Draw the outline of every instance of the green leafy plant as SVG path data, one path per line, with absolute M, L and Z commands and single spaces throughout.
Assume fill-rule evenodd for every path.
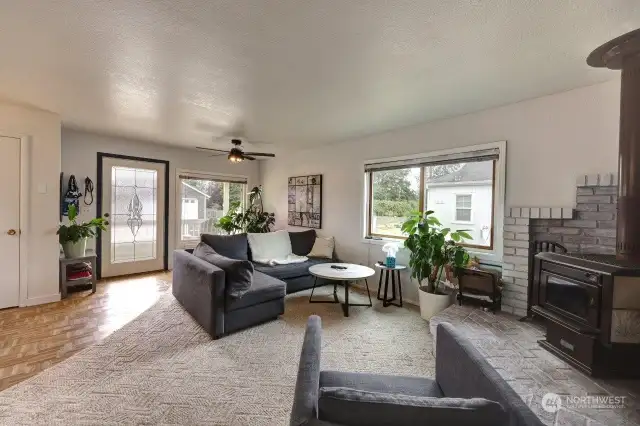
M 226 215 L 220 218 L 216 226 L 229 234 L 233 234 L 238 232 L 259 233 L 266 233 L 270 231 L 275 222 L 275 215 L 272 213 L 264 212 L 262 200 L 262 187 L 254 187 L 249 193 L 249 205 L 247 209 L 243 211 L 239 202 L 232 203 Z
M 106 226 L 110 223 L 105 219 L 100 217 L 92 219 L 89 222 L 77 223 L 77 209 L 75 205 L 69 205 L 68 216 L 70 223 L 69 225 L 61 224 L 57 232 L 60 244 L 71 243 L 76 243 L 82 239 L 95 237 L 99 231 L 106 231 Z
M 439 287 L 443 271 L 448 267 L 453 268 L 454 273 L 460 268 L 464 267 L 469 262 L 469 255 L 464 247 L 459 244 L 465 240 L 473 238 L 464 230 L 453 231 L 449 228 L 443 227 L 439 220 L 433 215 L 433 210 L 425 212 L 413 212 L 410 218 L 405 221 L 402 226 L 402 232 L 408 235 L 404 245 L 411 252 L 409 262 L 411 270 L 411 276 L 419 282 L 421 287 L 429 293 L 442 294 Z M 427 283 L 426 288 L 421 284 L 425 279 Z

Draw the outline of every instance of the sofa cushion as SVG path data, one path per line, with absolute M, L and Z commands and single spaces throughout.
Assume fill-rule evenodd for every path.
M 335 246 L 335 242 L 333 237 L 329 237 L 325 238 L 321 237 L 317 237 L 315 241 L 312 249 L 308 256 L 318 258 L 333 258 Z
M 201 241 L 213 248 L 217 253 L 232 259 L 245 260 L 249 260 L 247 234 L 225 235 L 203 234 L 201 236 Z
M 226 311 L 231 311 L 255 305 L 280 298 L 284 299 L 286 292 L 286 283 L 255 270 L 253 277 L 253 281 L 251 287 L 241 298 L 233 300 L 227 300 Z
M 315 242 L 316 236 L 316 231 L 313 229 L 305 231 L 299 232 L 289 232 L 289 235 L 293 254 L 301 256 L 307 256 L 311 251 Z
M 193 250 L 193 255 L 218 267 L 225 271 L 225 291 L 226 297 L 233 299 L 237 299 L 243 296 L 250 288 L 252 284 L 254 269 L 253 265 L 250 261 L 233 259 L 223 256 L 215 252 L 215 250 L 208 245 L 202 242 Z
M 287 284 L 287 294 L 289 294 L 312 288 L 315 284 L 317 288 L 323 286 L 329 283 L 329 280 L 317 278 L 312 275 L 307 275 L 300 277 L 288 278 L 285 280 Z
M 468 399 L 426 397 L 407 395 L 396 393 L 373 392 L 341 387 L 321 387 L 319 392 L 318 407 L 318 416 L 320 420 L 351 426 L 412 426 L 416 425 L 445 426 L 455 425 L 476 426 L 495 426 L 506 425 L 507 417 L 499 403 L 480 398 Z
M 371 392 L 396 393 L 412 396 L 421 396 L 440 397 L 444 396 L 436 381 L 432 379 L 420 377 L 412 377 L 346 372 L 332 371 L 321 371 L 319 387 L 341 387 L 354 389 Z
M 310 259 L 301 263 L 295 263 L 283 265 L 275 265 L 271 266 L 262 264 L 254 263 L 255 270 L 276 278 L 283 280 L 304 276 L 310 276 L 309 267 L 322 263 L 329 263 L 331 259 Z

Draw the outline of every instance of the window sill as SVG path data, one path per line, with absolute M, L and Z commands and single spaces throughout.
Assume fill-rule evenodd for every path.
M 502 262 L 502 257 L 498 255 L 498 253 L 492 250 L 484 250 L 476 248 L 468 248 L 467 250 L 470 256 L 474 257 L 478 257 L 482 264 L 501 266 Z M 374 239 L 361 238 L 361 242 L 365 244 L 382 246 L 388 243 L 397 243 L 401 250 L 405 250 L 403 239 L 386 238 Z
M 387 243 L 396 243 L 403 248 L 405 239 L 401 238 L 379 237 L 375 237 L 377 238 L 366 239 L 368 238 L 362 238 L 362 242 L 366 244 L 379 245 L 381 246 Z

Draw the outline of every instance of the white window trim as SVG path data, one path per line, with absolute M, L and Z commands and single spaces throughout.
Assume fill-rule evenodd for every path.
M 502 261 L 503 251 L 503 232 L 506 190 L 506 175 L 507 141 L 497 141 L 488 143 L 468 146 L 444 150 L 393 157 L 368 160 L 362 163 L 362 173 L 363 185 L 361 219 L 360 229 L 362 230 L 362 237 L 361 242 L 366 244 L 383 245 L 389 242 L 396 242 L 400 239 L 386 238 L 366 239 L 369 205 L 368 195 L 369 189 L 369 180 L 364 170 L 366 164 L 406 160 L 418 157 L 425 158 L 492 148 L 499 148 L 499 157 L 496 163 L 494 210 L 494 239 L 493 250 L 485 250 L 477 248 L 472 248 L 467 251 L 473 256 L 477 256 L 483 263 L 500 265 Z
M 180 175 L 183 174 L 198 178 L 216 180 L 216 179 L 235 178 L 242 178 L 247 180 L 246 188 L 244 196 L 246 200 L 249 190 L 249 177 L 245 175 L 229 174 L 215 173 L 203 171 L 187 169 L 176 169 L 174 177 L 175 187 L 175 195 L 174 212 L 175 222 L 174 243 L 174 247 L 180 249 L 193 248 L 198 245 L 199 240 L 185 241 L 182 240 L 182 209 L 181 194 Z

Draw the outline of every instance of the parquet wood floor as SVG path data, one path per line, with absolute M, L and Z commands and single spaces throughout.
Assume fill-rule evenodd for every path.
M 98 283 L 96 293 L 92 294 L 88 291 L 70 294 L 68 298 L 58 302 L 38 306 L 0 310 L 0 391 L 32 376 L 55 364 L 64 360 L 80 350 L 101 340 L 133 319 L 153 304 L 161 294 L 170 288 L 171 273 L 163 272 L 102 280 Z

